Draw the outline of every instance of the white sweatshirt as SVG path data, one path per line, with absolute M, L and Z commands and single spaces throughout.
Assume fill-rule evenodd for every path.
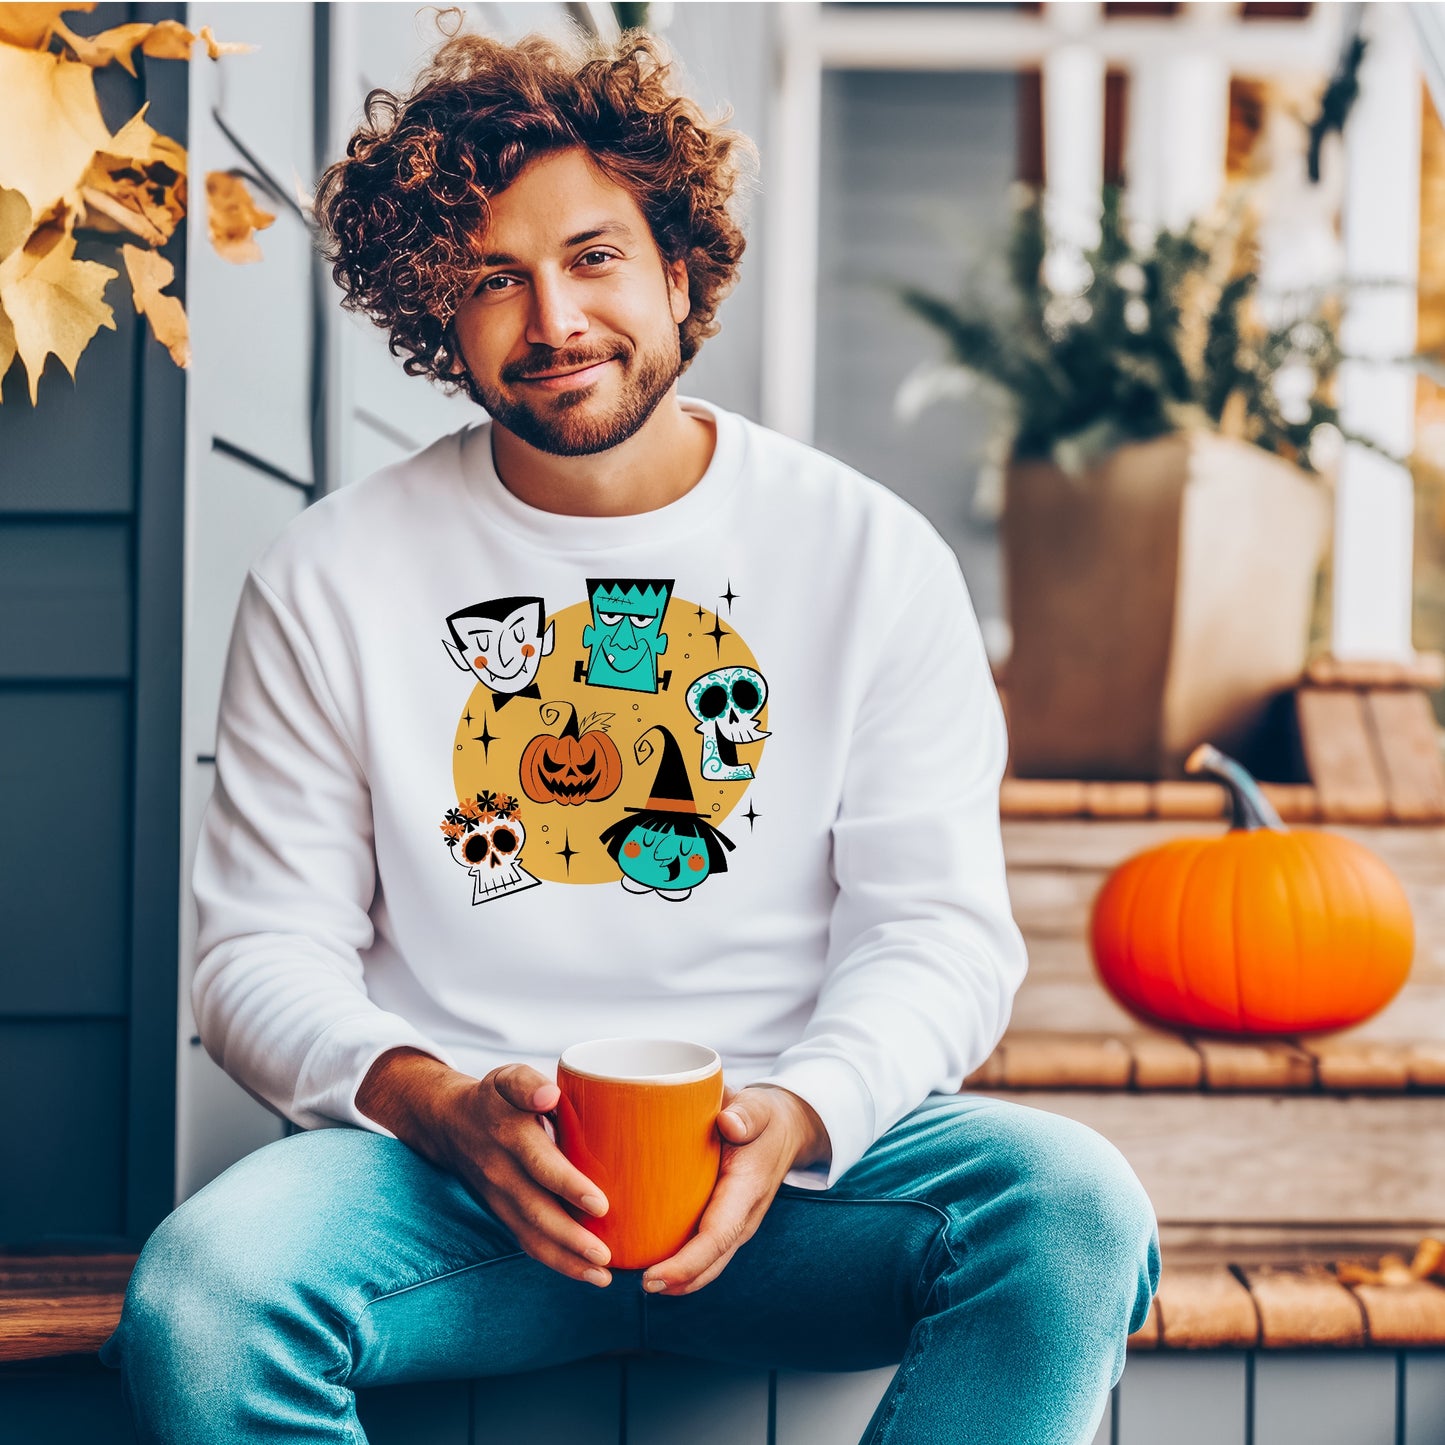
M 554 1080 L 559 1054 L 576 1041 L 625 1035 L 696 1040 L 719 1051 L 727 1085 L 780 1084 L 813 1105 L 830 1135 L 830 1163 L 789 1172 L 788 1183 L 829 1188 L 884 1132 L 934 1092 L 956 1092 L 1002 1036 L 1027 959 L 1008 899 L 997 809 L 1006 730 L 972 606 L 954 554 L 927 521 L 886 488 L 819 452 L 709 403 L 685 397 L 684 408 L 715 420 L 717 447 L 704 477 L 676 502 L 640 515 L 595 518 L 543 513 L 499 483 L 485 419 L 316 503 L 295 519 L 249 571 L 231 638 L 219 715 L 214 792 L 202 825 L 193 877 L 199 928 L 192 1004 L 207 1052 L 256 1099 L 305 1128 L 350 1125 L 390 1134 L 356 1109 L 355 1092 L 380 1054 L 410 1044 L 479 1079 L 500 1064 L 523 1061 Z

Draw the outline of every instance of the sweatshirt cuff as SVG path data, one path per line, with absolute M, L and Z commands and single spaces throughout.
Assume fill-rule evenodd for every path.
M 829 1136 L 832 1151 L 823 1188 L 829 1188 L 858 1161 L 875 1140 L 874 1130 L 875 1112 L 872 1096 L 864 1080 L 853 1065 L 842 1058 L 816 1056 L 788 1063 L 785 1053 L 766 1076 L 750 1081 L 750 1085 L 775 1084 L 797 1094 L 816 1110 Z M 814 1166 L 819 1173 L 825 1166 Z
M 304 1128 L 328 1127 L 340 1122 L 396 1139 L 396 1134 L 358 1109 L 354 1098 L 374 1062 L 388 1051 L 400 1047 L 412 1047 L 430 1055 L 454 1069 L 459 1068 L 454 1058 L 399 1016 L 379 1009 L 337 1020 L 322 1033 L 308 1052 L 297 1082 L 292 1118 Z

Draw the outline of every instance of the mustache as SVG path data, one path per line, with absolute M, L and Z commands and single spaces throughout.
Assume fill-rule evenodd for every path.
M 565 357 L 557 355 L 526 365 L 519 365 L 504 369 L 502 375 L 504 380 L 515 381 L 561 372 L 578 370 L 616 358 L 625 360 L 624 354 L 615 350 L 588 356 Z

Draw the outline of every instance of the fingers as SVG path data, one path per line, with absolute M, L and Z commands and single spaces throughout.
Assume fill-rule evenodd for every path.
M 560 1091 L 555 1082 L 530 1066 L 518 1063 L 502 1066 L 490 1075 L 498 1092 L 515 1107 L 532 1112 L 545 1112 L 554 1108 L 560 1096 Z
M 607 1212 L 608 1202 L 601 1189 L 566 1158 L 545 1129 L 538 1129 L 505 1141 L 507 1146 L 537 1183 L 591 1215 L 600 1216 Z M 491 1077 L 498 1093 L 516 1108 L 530 1112 L 542 1112 L 552 1109 L 561 1096 L 556 1084 L 534 1069 L 523 1064 L 501 1066 Z
M 611 1258 L 607 1245 L 564 1211 L 556 1197 L 540 1187 L 512 1160 L 498 1168 L 494 1163 L 488 1202 L 513 1232 L 528 1255 L 564 1275 L 604 1287 L 611 1282 L 611 1272 L 604 1267 Z
M 743 1172 L 722 1175 L 693 1237 L 674 1256 L 651 1267 L 644 1273 L 643 1286 L 650 1293 L 658 1293 L 657 1282 L 672 1296 L 692 1293 L 720 1274 L 737 1249 L 753 1235 L 772 1197 L 763 1193 L 757 1178 Z

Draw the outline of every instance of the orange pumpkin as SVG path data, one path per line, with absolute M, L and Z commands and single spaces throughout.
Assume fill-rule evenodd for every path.
M 1095 967 L 1104 985 L 1125 1008 L 1147 1021 L 1179 1029 L 1236 1035 L 1287 1035 L 1347 1028 L 1380 1011 L 1403 987 L 1413 957 L 1414 931 L 1407 895 L 1393 874 L 1373 852 L 1343 836 L 1310 829 L 1287 830 L 1247 770 L 1206 743 L 1187 759 L 1186 771 L 1214 773 L 1230 787 L 1233 825 L 1223 836 L 1179 838 L 1126 859 L 1106 880 L 1091 909 L 1090 937 Z
M 616 791 L 622 780 L 623 766 L 619 751 L 606 732 L 606 723 L 614 714 L 591 714 L 579 728 L 576 708 L 570 703 L 549 703 L 540 709 L 544 723 L 555 727 L 564 706 L 570 710 L 568 721 L 559 735 L 544 733 L 531 739 L 522 753 L 518 777 L 525 795 L 540 803 L 554 802 L 574 806 L 607 798 Z

